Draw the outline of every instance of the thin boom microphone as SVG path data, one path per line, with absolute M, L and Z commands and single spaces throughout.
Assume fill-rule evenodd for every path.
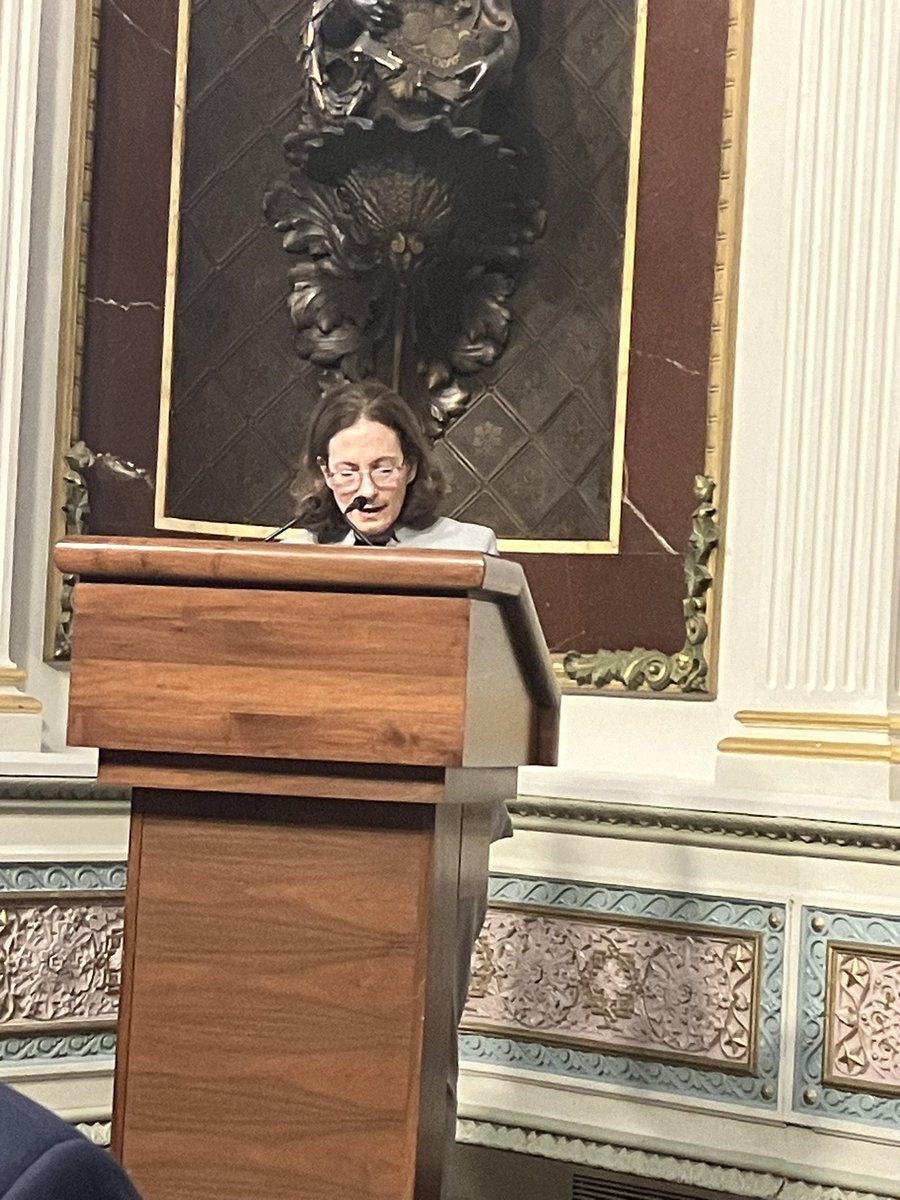
M 349 513 L 364 509 L 368 500 L 363 496 L 357 496 L 347 509 L 341 512 L 351 529 L 366 545 L 375 546 L 370 540 L 349 521 Z M 274 531 L 263 539 L 264 542 L 271 542 L 298 523 L 299 517 L 295 517 Z
M 376 545 L 349 520 L 349 514 L 355 511 L 360 511 L 364 509 L 368 501 L 366 497 L 361 495 L 356 497 L 346 510 L 342 510 L 342 515 L 353 533 L 355 538 L 361 539 L 367 546 L 373 547 Z
M 283 533 L 295 526 L 299 518 L 295 517 L 279 528 L 274 531 L 263 539 L 264 542 L 269 542 L 273 541 Z

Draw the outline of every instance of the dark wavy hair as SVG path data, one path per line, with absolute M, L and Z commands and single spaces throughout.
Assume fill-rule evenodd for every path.
M 311 416 L 305 447 L 291 491 L 297 502 L 297 525 L 311 531 L 320 543 L 337 542 L 346 535 L 348 527 L 323 476 L 319 462 L 327 459 L 330 441 L 337 433 L 363 419 L 383 424 L 397 433 L 405 465 L 415 468 L 415 474 L 408 486 L 398 522 L 414 529 L 425 529 L 435 522 L 439 503 L 446 491 L 443 475 L 434 460 L 428 440 L 416 415 L 399 395 L 376 379 L 340 384 L 322 396 Z

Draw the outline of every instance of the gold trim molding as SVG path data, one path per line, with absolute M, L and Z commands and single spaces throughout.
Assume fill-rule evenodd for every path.
M 70 112 L 65 227 L 60 294 L 61 298 L 56 391 L 56 420 L 44 633 L 44 661 L 68 658 L 68 627 L 71 614 L 72 577 L 64 578 L 52 561 L 53 545 L 67 533 L 80 532 L 72 518 L 71 471 L 66 457 L 71 447 L 79 441 L 90 213 L 93 161 L 93 146 L 99 52 L 101 0 L 75 0 L 75 40 Z
M 739 710 L 734 717 L 741 724 L 748 727 L 789 728 L 887 734 L 900 731 L 900 715 L 891 715 L 779 710 Z
M 8 695 L 0 695 L 0 714 L 40 714 L 43 710 L 42 703 L 34 697 L 18 693 Z
M 723 753 L 749 754 L 806 758 L 842 761 L 900 763 L 900 747 L 886 744 L 860 743 L 796 739 L 756 738 L 733 736 L 719 741 L 718 750 Z
M 658 694 L 672 687 L 683 694 L 708 695 L 709 668 L 707 645 L 709 637 L 708 594 L 714 582 L 709 563 L 720 538 L 715 507 L 712 502 L 715 484 L 709 477 L 701 475 L 694 479 L 694 496 L 697 505 L 692 516 L 692 530 L 684 560 L 685 587 L 687 594 L 683 602 L 685 641 L 681 650 L 673 655 L 661 650 L 636 647 L 630 650 L 599 650 L 591 655 L 573 651 L 566 654 L 556 668 L 580 688 L 590 686 L 598 690 L 607 687 L 619 687 L 631 692 L 647 691 Z

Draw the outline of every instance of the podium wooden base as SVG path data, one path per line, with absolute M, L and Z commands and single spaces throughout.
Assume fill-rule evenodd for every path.
M 126 989 L 122 1002 L 114 1116 L 114 1148 L 147 1200 L 282 1200 L 342 1198 L 438 1200 L 453 1113 L 448 1098 L 448 1072 L 454 1069 L 453 1053 L 458 897 L 485 887 L 489 810 L 487 805 L 280 796 L 135 788 L 126 911 Z M 514 772 L 453 771 L 452 788 L 508 795 Z M 447 789 L 420 774 L 416 781 L 397 779 L 415 792 Z M 352 779 L 343 790 L 332 776 L 327 792 L 354 790 Z

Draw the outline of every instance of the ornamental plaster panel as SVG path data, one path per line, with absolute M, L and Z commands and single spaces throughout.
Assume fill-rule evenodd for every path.
M 97 1028 L 115 1025 L 121 980 L 123 925 L 122 900 L 110 899 L 87 903 L 37 903 L 18 899 L 0 906 L 0 1032 L 39 1031 L 42 1027 L 66 1025 Z
M 51 1062 L 61 1065 L 96 1059 L 109 1062 L 115 1054 L 115 1023 L 118 1005 L 123 931 L 122 892 L 125 882 L 125 865 L 120 862 L 0 862 L 0 1066 L 17 1068 Z
M 682 932 L 668 925 L 633 925 L 616 921 L 571 918 L 496 908 L 490 909 L 475 949 L 472 978 L 464 1020 L 465 1028 L 499 1036 L 510 1035 L 595 1048 L 602 1051 L 672 1061 L 677 1059 L 706 1067 L 753 1073 L 755 1056 L 755 992 L 759 974 L 759 944 L 756 934 L 707 934 L 700 928 Z
M 879 1126 L 895 1135 L 900 1123 L 900 1021 L 896 988 L 900 967 L 900 918 L 804 907 L 802 913 L 801 969 L 798 1001 L 793 1100 L 794 1113 Z
M 463 1017 L 460 1051 L 464 1060 L 768 1108 L 777 1105 L 784 907 L 718 897 L 703 897 L 498 874 L 490 880 L 488 921 L 473 962 L 473 988 Z
M 836 1087 L 900 1095 L 900 959 L 900 951 L 828 943 L 826 966 L 826 1009 L 823 1075 L 826 1082 Z

